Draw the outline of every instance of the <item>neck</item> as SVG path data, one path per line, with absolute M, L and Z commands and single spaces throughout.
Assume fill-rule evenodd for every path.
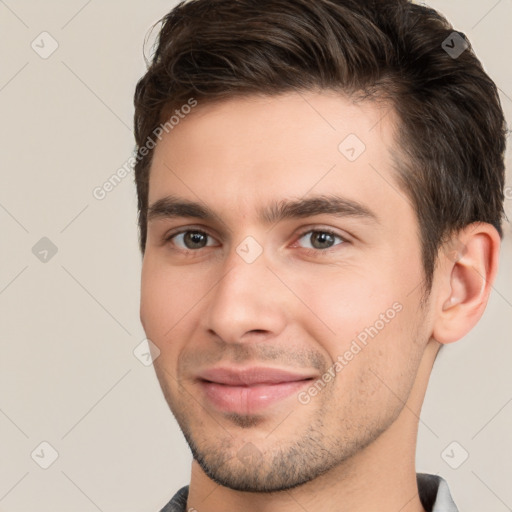
M 393 424 L 374 441 L 353 457 L 313 480 L 293 489 L 270 493 L 240 492 L 218 485 L 205 474 L 197 462 L 193 461 L 187 508 L 203 512 L 223 512 L 227 510 L 243 510 L 249 512 L 294 512 L 301 509 L 343 512 L 366 512 L 373 509 L 382 512 L 424 512 L 418 493 L 415 465 L 415 457 L 418 422 L 428 380 L 439 344 L 431 339 L 425 350 L 415 382 L 401 412 Z

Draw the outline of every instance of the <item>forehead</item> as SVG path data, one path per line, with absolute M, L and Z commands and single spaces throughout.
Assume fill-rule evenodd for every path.
M 213 208 L 228 208 L 246 215 L 269 200 L 277 201 L 291 197 L 334 193 L 358 202 L 363 198 L 384 208 L 386 204 L 392 209 L 394 202 L 404 202 L 405 198 L 397 189 L 391 151 L 396 148 L 394 139 L 395 115 L 389 105 L 366 102 L 355 103 L 339 93 L 325 92 L 291 93 L 269 97 L 253 96 L 197 105 L 190 114 L 184 116 L 158 143 L 155 149 L 150 174 L 149 205 L 168 195 L 178 196 L 193 201 L 205 202 Z

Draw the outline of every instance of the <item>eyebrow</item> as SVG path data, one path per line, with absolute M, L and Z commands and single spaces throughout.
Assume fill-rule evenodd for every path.
M 302 218 L 324 214 L 340 217 L 355 217 L 379 223 L 378 216 L 366 206 L 356 201 L 334 195 L 320 195 L 297 199 L 289 199 L 273 202 L 257 212 L 259 221 L 266 225 L 273 224 L 286 219 Z M 217 214 L 206 205 L 170 195 L 157 200 L 147 209 L 147 221 L 163 218 L 176 218 L 187 217 L 201 219 L 207 221 L 213 221 L 219 218 Z

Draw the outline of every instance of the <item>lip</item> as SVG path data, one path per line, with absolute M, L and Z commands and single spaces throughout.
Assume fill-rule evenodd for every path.
M 311 373 L 298 373 L 276 368 L 256 366 L 250 367 L 237 369 L 224 367 L 212 368 L 205 370 L 198 375 L 199 379 L 232 386 L 251 386 L 267 384 L 277 384 L 298 381 L 312 378 L 316 376 Z
M 208 369 L 200 373 L 197 378 L 206 399 L 216 408 L 224 412 L 243 414 L 253 414 L 294 394 L 298 393 L 302 387 L 309 385 L 311 380 L 317 375 L 310 373 L 297 373 L 281 369 L 266 367 L 252 367 L 237 369 L 221 367 Z

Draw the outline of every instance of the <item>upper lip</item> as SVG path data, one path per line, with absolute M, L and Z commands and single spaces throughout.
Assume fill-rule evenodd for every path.
M 259 367 L 249 367 L 237 369 L 232 368 L 220 367 L 207 369 L 201 372 L 197 377 L 199 380 L 208 381 L 221 384 L 236 386 L 247 386 L 261 384 L 275 384 L 279 383 L 299 381 L 313 378 L 315 376 L 310 373 L 298 373 L 287 370 L 261 366 Z

